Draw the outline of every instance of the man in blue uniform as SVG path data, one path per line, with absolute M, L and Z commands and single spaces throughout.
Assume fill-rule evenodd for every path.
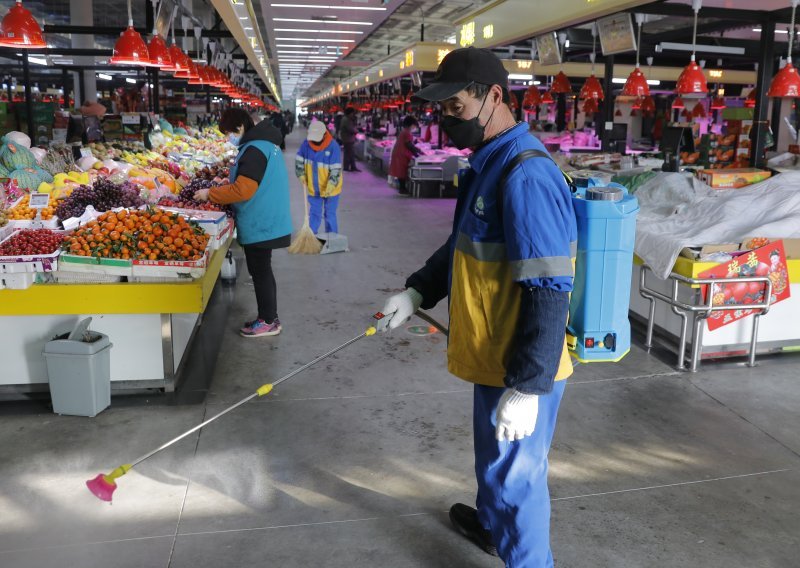
M 517 123 L 508 105 L 507 73 L 499 59 L 488 50 L 469 48 L 454 50 L 443 59 L 432 84 L 417 93 L 418 98 L 442 103 L 442 128 L 456 147 L 473 149 L 469 169 L 461 178 L 452 232 L 446 243 L 406 283 L 406 291 L 389 298 L 384 309 L 388 328 L 400 327 L 419 308 L 429 309 L 448 296 L 450 322 L 448 368 L 455 376 L 475 384 L 473 409 L 475 466 L 477 481 L 476 509 L 460 503 L 453 506 L 449 514 L 455 529 L 489 553 L 499 555 L 510 568 L 537 568 L 554 566 L 549 542 L 550 504 L 547 482 L 548 454 L 567 377 L 573 372 L 565 337 L 577 236 L 576 223 L 568 185 L 541 143 L 529 133 L 528 124 Z M 539 155 L 539 159 L 518 159 L 525 152 Z

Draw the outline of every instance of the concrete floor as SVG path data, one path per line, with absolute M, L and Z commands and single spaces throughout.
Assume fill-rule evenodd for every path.
M 470 386 L 448 375 L 442 335 L 416 336 L 407 330 L 365 339 L 298 377 L 144 463 L 120 480 L 113 506 L 98 501 L 84 488 L 84 480 L 144 453 L 277 377 L 363 331 L 370 317 L 447 236 L 454 201 L 401 199 L 381 179 L 367 172 L 347 175 L 340 215 L 341 231 L 350 237 L 351 253 L 319 257 L 290 256 L 283 250 L 275 257 L 283 335 L 251 341 L 237 336 L 237 327 L 255 314 L 252 285 L 245 273 L 237 281 L 212 382 L 203 404 L 172 406 L 156 400 L 136 406 L 118 398 L 96 419 L 57 416 L 29 404 L 0 404 L 0 566 L 5 568 L 92 567 L 227 567 L 264 566 L 493 567 L 502 565 L 451 531 L 446 512 L 453 502 L 474 500 Z M 697 374 L 678 373 L 661 360 L 636 348 L 620 364 L 580 367 L 568 383 L 551 457 L 554 556 L 558 567 L 788 567 L 800 565 L 800 451 L 798 363 L 794 359 L 755 368 L 706 366 Z M 293 207 L 298 227 L 302 210 L 300 189 L 294 186 Z M 294 133 L 285 157 L 290 167 L 301 136 Z M 446 322 L 445 305 L 432 312 Z

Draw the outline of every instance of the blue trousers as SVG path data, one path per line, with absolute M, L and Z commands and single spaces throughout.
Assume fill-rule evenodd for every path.
M 496 411 L 501 396 L 505 389 L 480 385 L 474 386 L 474 433 L 475 465 L 478 488 L 476 503 L 478 518 L 482 525 L 491 532 L 494 543 L 507 568 L 552 568 L 553 560 L 550 545 L 550 500 L 547 482 L 548 454 L 556 424 L 558 411 L 566 381 L 556 381 L 552 393 L 539 397 L 539 410 L 534 434 L 519 441 L 497 441 L 495 437 Z
M 331 197 L 324 198 L 322 197 L 308 196 L 309 206 L 309 224 L 312 231 L 317 233 L 321 223 L 324 205 L 324 213 L 326 232 L 333 233 L 338 233 L 338 224 L 336 214 L 340 195 Z

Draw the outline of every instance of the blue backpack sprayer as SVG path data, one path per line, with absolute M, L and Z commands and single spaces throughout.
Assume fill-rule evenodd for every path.
M 577 219 L 578 237 L 574 284 L 570 302 L 567 341 L 571 355 L 580 363 L 601 362 L 615 362 L 621 360 L 630 350 L 630 326 L 628 315 L 638 201 L 624 186 L 613 183 L 605 184 L 597 178 L 579 178 L 574 180 L 564 173 L 565 179 L 572 191 L 572 201 Z M 536 150 L 525 150 L 518 155 L 506 166 L 500 181 L 501 192 L 506 176 L 521 162 L 531 158 L 552 158 L 544 152 Z

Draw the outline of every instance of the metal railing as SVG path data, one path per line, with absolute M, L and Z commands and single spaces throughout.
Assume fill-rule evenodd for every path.
M 700 357 L 702 325 L 715 311 L 762 310 L 754 314 L 748 356 L 748 366 L 755 366 L 756 352 L 760 317 L 768 313 L 772 298 L 772 282 L 768 276 L 761 276 L 734 278 L 690 278 L 672 272 L 667 278 L 672 281 L 671 296 L 648 287 L 646 281 L 646 274 L 652 271 L 647 265 L 643 265 L 640 270 L 639 287 L 639 294 L 650 302 L 648 315 L 645 347 L 652 348 L 656 301 L 663 301 L 671 307 L 672 312 L 681 318 L 681 330 L 678 347 L 677 369 L 682 370 L 686 369 L 686 348 L 689 314 L 693 314 L 692 350 L 689 362 L 690 372 L 696 372 L 699 365 Z M 703 285 L 747 283 L 756 282 L 765 284 L 764 293 L 764 302 L 757 304 L 743 304 L 713 305 L 713 288 L 709 291 L 703 304 L 690 304 L 678 299 L 679 285 L 683 284 L 687 286 Z

